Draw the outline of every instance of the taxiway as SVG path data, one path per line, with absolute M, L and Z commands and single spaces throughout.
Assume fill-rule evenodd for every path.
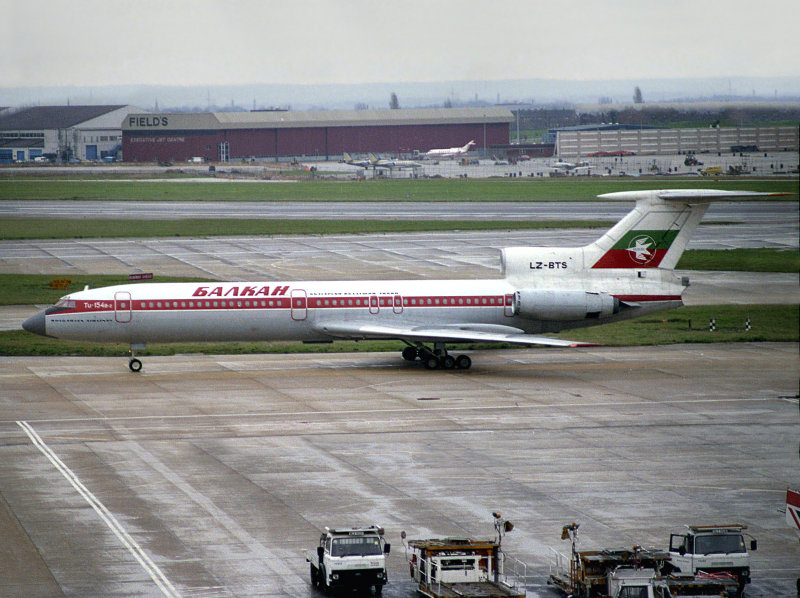
M 790 596 L 799 573 L 797 540 L 779 513 L 786 487 L 798 483 L 798 344 L 763 343 L 564 350 L 504 350 L 475 353 L 470 372 L 429 372 L 389 354 L 150 357 L 144 374 L 130 374 L 122 358 L 3 358 L 0 362 L 0 537 L 0 594 L 7 597 L 144 595 L 149 596 L 313 596 L 302 551 L 314 546 L 321 526 L 381 523 L 393 545 L 387 596 L 413 596 L 399 535 L 491 536 L 491 512 L 498 509 L 517 526 L 503 541 L 509 553 L 528 564 L 528 596 L 554 596 L 545 583 L 550 551 L 569 549 L 559 538 L 562 524 L 580 521 L 584 546 L 666 545 L 669 533 L 689 523 L 744 522 L 759 542 L 747 597 Z

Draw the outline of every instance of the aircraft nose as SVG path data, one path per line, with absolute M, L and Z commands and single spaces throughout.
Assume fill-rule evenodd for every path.
M 39 335 L 46 336 L 46 328 L 45 311 L 41 311 L 25 320 L 22 325 L 23 329 L 32 333 Z

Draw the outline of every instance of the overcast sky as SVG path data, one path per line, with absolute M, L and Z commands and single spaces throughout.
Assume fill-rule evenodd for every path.
M 348 83 L 519 79 L 538 78 L 569 80 L 800 75 L 800 6 L 796 0 L 554 0 L 542 1 L 412 0 L 244 0 L 238 1 L 184 0 L 49 0 L 0 0 L 0 87 L 126 85 L 224 85 L 262 83 Z

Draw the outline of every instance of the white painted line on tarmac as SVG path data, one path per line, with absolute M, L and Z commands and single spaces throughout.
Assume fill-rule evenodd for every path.
M 532 404 L 522 405 L 515 403 L 508 404 L 429 407 L 411 407 L 376 409 L 351 409 L 331 411 L 308 410 L 298 411 L 276 411 L 225 413 L 216 414 L 208 413 L 202 414 L 192 413 L 188 414 L 124 416 L 100 416 L 80 418 L 51 418 L 32 420 L 36 423 L 48 424 L 78 422 L 84 423 L 97 422 L 159 420 L 168 421 L 172 420 L 227 419 L 243 418 L 320 417 L 327 419 L 332 416 L 347 417 L 356 417 L 364 415 L 409 413 L 414 414 L 429 414 L 439 412 L 497 411 L 516 410 L 514 411 L 595 407 L 626 407 L 676 405 L 713 405 L 723 403 L 759 403 L 780 401 L 782 397 L 760 397 L 685 399 L 648 400 L 644 399 L 625 401 L 580 401 L 546 404 Z M 768 413 L 763 410 L 758 413 Z
M 32 427 L 25 421 L 16 421 L 33 443 L 46 457 L 98 514 L 101 519 L 111 530 L 151 577 L 166 598 L 180 598 L 180 595 L 157 565 L 150 558 L 141 547 L 122 526 L 114 516 L 62 461 L 46 444 Z

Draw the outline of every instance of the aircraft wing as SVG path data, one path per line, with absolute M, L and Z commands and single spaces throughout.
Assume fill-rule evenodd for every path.
M 439 326 L 428 325 L 410 326 L 396 326 L 367 323 L 336 321 L 327 321 L 316 324 L 318 330 L 336 338 L 357 339 L 374 339 L 379 338 L 429 342 L 504 342 L 525 345 L 536 345 L 566 347 L 575 347 L 598 346 L 597 344 L 558 339 L 528 334 L 519 329 L 507 326 L 477 325 L 472 324 Z

